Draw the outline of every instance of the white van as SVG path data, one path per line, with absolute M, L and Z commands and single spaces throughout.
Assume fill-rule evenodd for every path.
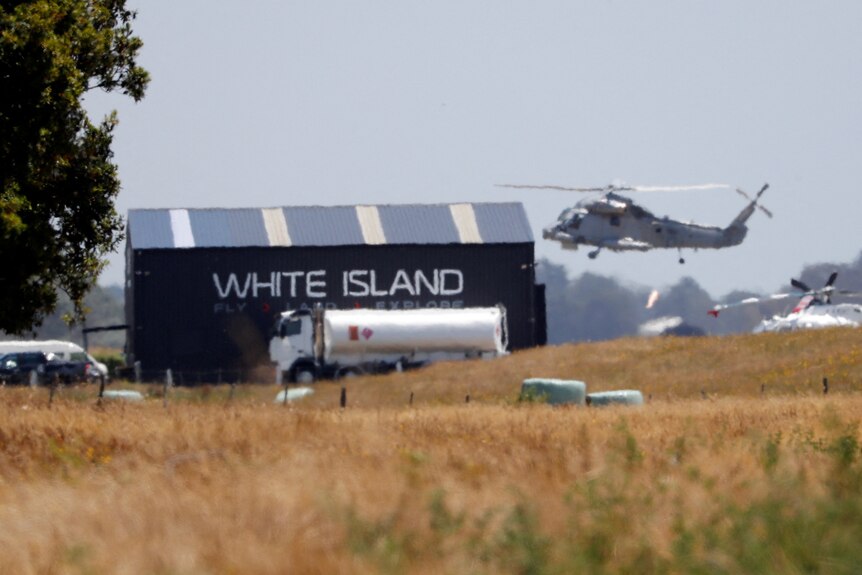
M 52 353 L 62 360 L 71 361 L 89 361 L 92 366 L 92 370 L 96 376 L 102 375 L 107 378 L 108 370 L 105 364 L 97 361 L 80 346 L 72 342 L 57 340 L 20 340 L 18 341 L 0 341 L 0 355 L 16 352 L 42 352 L 46 354 Z

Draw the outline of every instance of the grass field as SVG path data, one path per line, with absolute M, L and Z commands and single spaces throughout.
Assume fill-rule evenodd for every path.
M 439 365 L 409 373 L 346 380 L 347 409 L 338 408 L 342 382 L 315 384 L 315 395 L 286 406 L 272 402 L 279 389 L 269 384 L 171 389 L 165 408 L 161 386 L 112 385 L 142 390 L 149 398 L 142 403 L 96 402 L 94 387 L 59 389 L 49 406 L 48 389 L 0 388 L 0 573 L 699 573 L 856 573 L 862 559 L 862 458 L 859 429 L 862 407 L 862 329 L 791 334 L 681 339 L 634 339 L 532 350 L 494 361 Z M 558 408 L 516 400 L 521 380 L 532 375 L 586 380 L 590 391 L 639 388 L 650 400 L 641 408 Z M 822 394 L 822 378 L 829 380 L 829 395 Z

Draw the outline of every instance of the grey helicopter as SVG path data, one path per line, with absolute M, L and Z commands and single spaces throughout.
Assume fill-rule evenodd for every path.
M 572 207 L 563 210 L 556 222 L 543 229 L 543 238 L 561 243 L 563 249 L 576 250 L 580 244 L 596 247 L 588 253 L 589 259 L 595 259 L 603 248 L 612 251 L 646 251 L 659 248 L 676 248 L 679 252 L 679 263 L 685 263 L 682 253 L 682 248 L 701 249 L 718 249 L 738 245 L 745 239 L 748 230 L 746 223 L 756 209 L 760 209 L 771 219 L 772 213 L 758 202 L 770 185 L 766 184 L 752 197 L 741 189 L 735 190 L 750 202 L 726 228 L 676 220 L 668 217 L 658 217 L 618 192 L 648 192 L 714 189 L 731 187 L 723 184 L 711 184 L 666 187 L 610 185 L 603 187 L 579 188 L 545 185 L 500 184 L 499 187 L 601 193 L 600 197 L 581 200 Z

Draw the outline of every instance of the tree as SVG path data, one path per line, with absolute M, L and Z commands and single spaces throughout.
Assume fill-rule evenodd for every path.
M 57 304 L 59 291 L 65 292 L 73 304 L 70 320 L 84 319 L 84 296 L 92 287 L 105 263 L 104 256 L 114 250 L 123 237 L 123 223 L 114 206 L 120 187 L 116 165 L 112 162 L 112 132 L 118 120 L 114 112 L 97 124 L 91 122 L 81 102 L 86 93 L 93 90 L 116 91 L 140 101 L 150 77 L 135 61 L 143 42 L 132 34 L 131 24 L 137 14 L 125 8 L 125 0 L 0 0 L 0 201 L 0 330 L 18 334 L 39 325 Z
M 569 288 L 570 282 L 564 267 L 553 263 L 546 259 L 541 259 L 536 268 L 537 281 L 545 285 L 546 301 L 546 316 L 548 343 L 559 344 L 573 339 L 573 331 L 572 320 L 566 300 Z
M 554 344 L 573 341 L 602 340 L 636 334 L 638 325 L 644 320 L 641 301 L 646 301 L 646 295 L 618 284 L 616 280 L 587 272 L 572 281 L 568 278 L 564 267 L 543 259 L 537 269 L 537 280 L 546 284 L 548 339 L 549 343 Z
M 125 323 L 123 290 L 118 286 L 101 286 L 97 284 L 87 293 L 84 304 L 88 310 L 87 320 L 91 325 L 100 326 L 120 325 Z M 63 319 L 73 312 L 73 306 L 66 295 L 60 292 L 57 305 L 53 313 L 45 317 L 41 325 L 33 330 L 31 335 L 34 339 L 47 340 L 55 339 L 66 340 L 83 345 L 83 325 L 70 325 Z M 122 349 L 126 338 L 125 332 L 121 330 L 90 333 L 88 340 L 90 346 L 105 347 Z M 19 336 L 0 334 L 0 341 L 19 339 Z
M 596 341 L 612 339 L 636 334 L 642 319 L 643 298 L 611 278 L 591 273 L 584 273 L 570 284 L 567 301 L 573 322 L 572 339 L 576 341 Z

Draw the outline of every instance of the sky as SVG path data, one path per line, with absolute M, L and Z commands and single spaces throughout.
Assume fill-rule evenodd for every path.
M 537 256 L 565 266 L 571 278 L 588 271 L 660 290 L 689 275 L 716 298 L 737 288 L 765 292 L 780 289 L 808 263 L 853 261 L 862 249 L 858 179 L 862 152 L 862 1 L 651 0 L 419 1 L 186 0 L 172 3 L 129 0 L 128 6 L 139 11 L 133 29 L 144 42 L 139 61 L 152 75 L 150 87 L 139 104 L 118 94 L 91 94 L 85 102 L 94 120 L 115 108 L 120 115 L 113 145 L 123 187 L 116 204 L 124 216 L 130 209 L 522 201 L 535 234 Z M 763 202 L 776 216 L 753 215 L 747 240 L 739 247 L 686 253 L 682 266 L 675 250 L 622 254 L 603 252 L 595 261 L 542 239 L 540 230 L 580 198 L 569 192 L 501 189 L 499 183 L 602 186 L 614 182 L 638 185 L 725 183 L 754 193 L 767 181 Z M 724 227 L 746 204 L 732 189 L 639 195 L 635 200 L 657 214 Z M 122 284 L 125 273 L 122 248 L 100 277 L 100 285 Z

